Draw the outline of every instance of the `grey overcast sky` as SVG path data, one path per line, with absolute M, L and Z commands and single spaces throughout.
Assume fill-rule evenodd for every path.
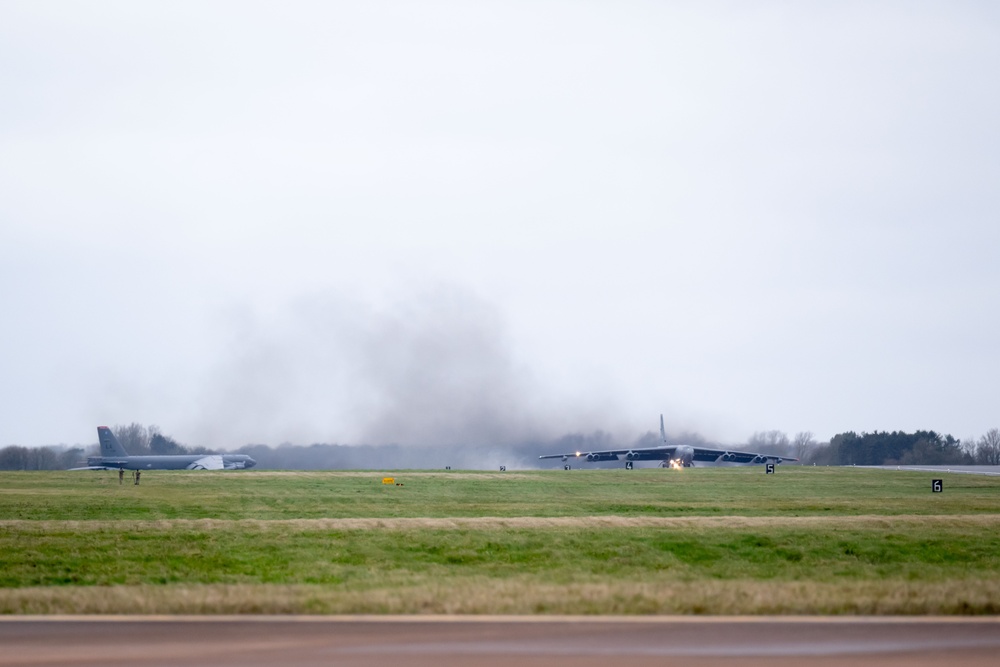
M 934 429 L 963 438 L 999 425 L 997 379 L 1000 375 L 1000 6 L 991 2 L 587 2 L 212 2 L 0 1 L 0 446 L 93 442 L 97 424 L 153 423 L 185 444 L 233 448 L 247 443 L 504 444 L 601 429 L 629 441 L 655 427 L 662 411 L 671 430 L 736 444 L 758 430 L 812 431 L 821 440 L 843 431 Z

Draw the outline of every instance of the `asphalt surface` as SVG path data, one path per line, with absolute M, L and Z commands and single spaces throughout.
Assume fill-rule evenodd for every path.
M 953 473 L 992 476 L 1000 476 L 1000 466 L 974 465 L 976 466 L 958 466 L 954 465 L 942 466 L 923 466 L 897 465 L 895 466 L 858 466 L 856 467 L 913 472 L 942 473 Z
M 585 617 L 581 618 L 518 617 L 7 617 L 0 619 L 0 667 L 113 666 L 117 665 L 207 667 L 284 665 L 307 666 L 331 665 L 364 667 L 389 664 L 415 667 L 473 665 L 561 666 L 738 665 L 746 667 L 795 665 L 906 666 L 1000 665 L 1000 617 L 976 618 L 812 618 Z

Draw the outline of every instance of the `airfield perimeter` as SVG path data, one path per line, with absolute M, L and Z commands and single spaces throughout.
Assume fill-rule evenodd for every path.
M 116 472 L 0 472 L 0 614 L 658 614 L 963 615 L 1000 613 L 1000 478 L 942 473 L 779 466 L 775 475 L 753 468 L 536 471 L 524 472 L 153 472 L 143 476 L 141 485 L 119 484 Z M 931 493 L 931 478 L 944 479 L 943 493 Z

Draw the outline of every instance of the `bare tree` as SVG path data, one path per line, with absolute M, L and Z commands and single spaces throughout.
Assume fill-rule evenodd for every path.
M 58 454 L 58 468 L 69 468 L 86 465 L 85 454 L 83 449 L 79 447 L 72 447 L 64 450 Z
M 29 450 L 24 446 L 10 445 L 0 450 L 0 470 L 24 470 L 28 469 Z
M 789 456 L 790 442 L 788 436 L 783 432 L 776 430 L 762 432 L 755 432 L 748 441 L 748 448 L 752 451 L 770 454 Z
M 817 445 L 812 432 L 806 431 L 797 433 L 792 443 L 795 456 L 801 460 L 805 459 L 808 453 Z
M 961 439 L 959 442 L 961 450 L 974 460 L 976 455 L 977 440 L 974 436 L 970 436 Z
M 996 428 L 992 428 L 980 438 L 977 444 L 975 454 L 975 459 L 977 464 L 986 465 L 1000 465 L 1000 429 Z
M 150 435 L 147 429 L 141 424 L 134 422 L 126 426 L 124 425 L 116 425 L 112 429 L 115 435 L 128 454 L 133 455 L 146 455 L 150 454 L 149 441 Z
M 14 445 L 0 449 L 0 470 L 55 470 L 70 467 L 64 463 L 63 452 L 58 451 L 58 448 L 50 447 L 22 447 Z M 76 449 L 71 451 L 79 452 L 83 450 Z

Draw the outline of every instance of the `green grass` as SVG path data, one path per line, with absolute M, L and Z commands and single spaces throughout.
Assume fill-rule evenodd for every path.
M 420 517 L 703 516 L 800 516 L 997 513 L 1000 509 L 1000 479 L 990 477 L 838 468 L 787 467 L 768 477 L 760 467 L 671 471 L 657 469 L 544 471 L 496 473 L 475 472 L 429 473 L 412 471 L 357 473 L 331 472 L 230 472 L 164 471 L 146 472 L 138 488 L 129 482 L 119 487 L 116 473 L 103 471 L 0 473 L 0 519 L 46 520 L 195 519 L 286 519 L 340 517 Z M 945 493 L 930 493 L 931 477 L 945 477 Z M 393 476 L 403 487 L 382 485 L 383 475 Z
M 156 472 L 145 474 L 141 486 L 119 485 L 115 473 L 0 473 L 0 613 L 187 612 L 286 613 L 1000 613 L 1000 479 L 944 473 L 945 493 L 931 494 L 929 473 L 787 467 L 768 477 L 759 469 L 541 471 L 524 473 L 389 473 L 405 486 L 382 485 L 384 473 Z
M 880 527 L 832 527 L 822 523 L 808 528 L 782 526 L 720 530 L 705 529 L 696 524 L 683 528 L 590 528 L 584 527 L 530 528 L 319 530 L 292 524 L 259 527 L 239 524 L 198 528 L 151 525 L 121 531 L 112 524 L 85 531 L 21 525 L 5 527 L 0 534 L 0 587 L 48 586 L 69 584 L 99 586 L 174 583 L 225 583 L 352 584 L 376 588 L 383 571 L 426 576 L 461 576 L 469 574 L 494 578 L 528 575 L 564 582 L 620 577 L 639 578 L 648 573 L 668 573 L 678 581 L 696 581 L 703 578 L 833 582 L 844 579 L 894 578 L 928 580 L 995 577 L 1000 566 L 1000 521 L 985 526 L 990 532 L 978 535 L 967 522 L 912 521 L 898 522 L 887 536 Z

